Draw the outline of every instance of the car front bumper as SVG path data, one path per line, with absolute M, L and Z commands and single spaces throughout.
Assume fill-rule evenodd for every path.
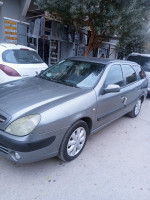
M 58 131 L 53 135 L 49 134 L 45 134 L 44 137 L 33 137 L 37 139 L 32 140 L 32 141 L 28 139 L 28 136 L 20 137 L 15 136 L 8 134 L 1 130 L 0 131 L 0 155 L 12 161 L 20 163 L 29 163 L 34 162 L 48 158 L 50 158 L 56 156 L 58 153 L 61 142 L 63 135 L 61 133 L 62 137 L 57 137 L 55 136 L 58 134 L 60 135 Z

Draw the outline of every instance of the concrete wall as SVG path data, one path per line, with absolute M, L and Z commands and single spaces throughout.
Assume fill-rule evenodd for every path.
M 22 24 L 21 25 L 19 21 L 25 21 L 25 17 L 21 15 L 25 14 L 31 1 L 32 0 L 2 0 L 3 4 L 4 5 L 0 6 L 0 28 L 1 26 L 0 33 L 0 42 L 5 42 L 5 29 L 4 18 L 9 18 L 15 21 L 16 19 L 19 22 L 17 26 L 17 31 L 18 37 L 17 35 L 18 40 L 17 43 L 20 44 L 27 44 L 27 39 L 26 37 L 27 33 L 27 25 Z M 25 31 L 22 30 L 26 29 Z
M 116 47 L 118 43 L 118 40 L 114 39 L 113 39 L 111 40 L 110 41 L 110 47 L 109 58 L 112 59 L 117 58 L 117 54 Z
M 3 4 L 0 8 L 0 18 L 1 16 L 0 20 L 1 18 L 0 23 L 0 27 L 2 27 L 0 31 L 0 42 L 4 42 L 5 32 L 4 21 L 4 17 L 10 18 L 16 20 L 20 20 L 21 6 L 21 1 L 17 0 L 3 0 L 3 2 L 2 0 Z
M 11 18 L 13 19 L 20 20 L 21 8 L 21 1 L 19 0 L 3 0 L 4 4 L 3 2 L 2 11 L 2 16 L 5 17 Z

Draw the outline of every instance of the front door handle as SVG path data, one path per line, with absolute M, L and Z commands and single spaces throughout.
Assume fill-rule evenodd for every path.
M 126 105 L 127 99 L 127 97 L 121 97 L 121 100 L 124 105 Z

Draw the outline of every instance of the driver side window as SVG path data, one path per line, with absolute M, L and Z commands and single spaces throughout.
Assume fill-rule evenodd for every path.
M 120 86 L 121 87 L 124 85 L 122 71 L 121 66 L 118 64 L 112 66 L 111 67 L 107 75 L 105 82 L 105 88 L 110 84 L 115 84 Z

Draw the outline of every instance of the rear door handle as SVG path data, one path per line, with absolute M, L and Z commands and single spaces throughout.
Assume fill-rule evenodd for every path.
M 136 88 L 139 93 L 141 91 L 141 87 L 137 86 L 139 87 Z

